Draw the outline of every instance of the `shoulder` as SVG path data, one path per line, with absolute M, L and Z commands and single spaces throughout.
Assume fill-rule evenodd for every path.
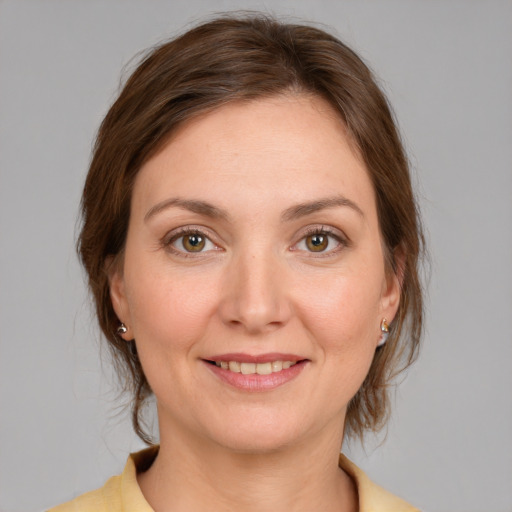
M 153 512 L 144 498 L 137 482 L 137 471 L 144 471 L 151 463 L 157 452 L 157 446 L 137 453 L 130 455 L 122 474 L 111 478 L 99 489 L 84 494 L 70 501 L 48 510 L 47 512 L 142 512 Z
M 86 493 L 70 501 L 50 509 L 48 512 L 113 512 L 122 511 L 121 492 L 121 486 L 122 476 L 120 475 L 111 478 L 106 482 L 104 486 L 99 489 Z
M 340 454 L 339 464 L 342 469 L 352 477 L 357 487 L 359 499 L 359 512 L 420 512 L 420 509 L 414 507 L 400 498 L 387 491 L 378 485 L 371 481 L 369 477 L 358 467 L 342 454 Z

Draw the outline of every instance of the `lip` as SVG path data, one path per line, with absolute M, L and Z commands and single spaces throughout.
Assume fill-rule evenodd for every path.
M 273 390 L 284 385 L 299 376 L 306 367 L 310 361 L 301 357 L 289 354 L 281 354 L 274 353 L 270 354 L 263 354 L 255 356 L 246 354 L 225 354 L 202 360 L 205 365 L 214 375 L 218 379 L 232 387 L 242 391 L 251 392 L 260 392 Z M 291 361 L 297 363 L 289 368 L 273 373 L 266 375 L 252 374 L 246 375 L 226 370 L 211 363 L 211 361 L 234 361 L 252 363 L 264 363 L 278 360 L 287 361 Z
M 217 362 L 226 361 L 237 361 L 241 363 L 263 363 L 275 361 L 287 361 L 296 362 L 306 360 L 306 358 L 292 354 L 280 353 L 274 352 L 276 353 L 268 353 L 256 355 L 251 355 L 243 353 L 230 353 L 212 356 L 205 359 L 206 360 Z

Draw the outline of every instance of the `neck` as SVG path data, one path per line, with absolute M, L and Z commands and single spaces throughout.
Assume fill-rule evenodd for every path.
M 190 435 L 181 436 L 175 427 L 171 433 L 161 432 L 161 442 L 159 454 L 150 469 L 138 476 L 139 484 L 146 499 L 156 512 L 165 512 L 172 505 L 172 511 L 208 510 L 212 511 L 243 510 L 248 512 L 266 510 L 294 512 L 317 510 L 343 512 L 357 511 L 357 493 L 354 483 L 338 466 L 338 456 L 341 444 L 341 432 L 335 432 L 331 435 L 304 441 L 294 446 L 262 453 L 242 453 L 196 439 L 192 440 Z

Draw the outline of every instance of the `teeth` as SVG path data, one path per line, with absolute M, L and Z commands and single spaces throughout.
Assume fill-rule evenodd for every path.
M 241 373 L 247 375 L 256 373 L 256 366 L 258 366 L 254 363 L 241 363 L 240 365 L 241 369 Z
M 288 361 L 276 361 L 261 363 L 249 363 L 234 361 L 218 361 L 214 363 L 222 369 L 237 373 L 241 373 L 245 375 L 257 374 L 262 375 L 267 375 L 287 369 L 296 364 L 296 362 Z
M 272 362 L 272 371 L 275 372 L 281 371 L 283 368 L 283 362 L 281 361 L 276 361 Z
M 241 371 L 241 365 L 240 363 L 235 361 L 232 361 L 228 363 L 228 367 L 230 371 L 238 373 L 242 372 Z
M 267 375 L 272 373 L 272 364 L 270 362 L 266 363 L 256 364 L 256 373 L 260 375 Z

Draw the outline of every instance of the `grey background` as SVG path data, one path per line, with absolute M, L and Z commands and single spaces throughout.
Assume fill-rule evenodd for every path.
M 427 332 L 421 357 L 399 389 L 386 440 L 369 438 L 364 450 L 353 445 L 349 452 L 374 480 L 430 512 L 512 512 L 512 1 L 420 1 L 416 0 L 274 1 L 60 1 L 3 0 L 0 9 L 0 511 L 38 511 L 102 484 L 107 477 L 120 471 L 128 453 L 140 447 L 112 389 L 111 372 L 93 319 L 74 250 L 77 208 L 95 131 L 116 93 L 122 68 L 133 55 L 208 13 L 236 8 L 255 8 L 326 23 L 366 58 L 381 78 L 395 108 L 411 156 L 428 233 L 433 262 L 428 305 Z

